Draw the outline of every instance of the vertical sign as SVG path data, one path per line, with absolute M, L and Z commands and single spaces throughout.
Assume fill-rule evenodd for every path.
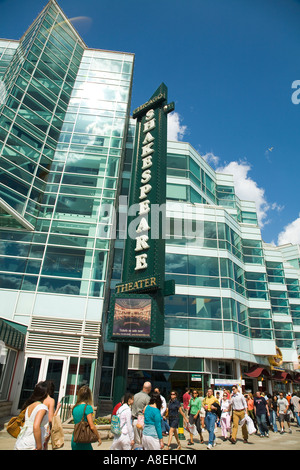
M 113 310 L 111 313 L 109 335 L 112 341 L 125 342 L 142 347 L 152 347 L 159 344 L 163 344 L 164 334 L 164 296 L 173 294 L 174 286 L 166 294 L 165 283 L 165 237 L 163 232 L 165 212 L 166 194 L 167 126 L 167 114 L 174 109 L 174 103 L 167 104 L 167 87 L 162 83 L 153 95 L 148 101 L 133 112 L 133 118 L 137 118 L 136 132 L 128 213 L 127 236 L 124 255 L 122 283 L 116 286 Z M 145 322 L 138 320 L 138 316 L 145 317 L 145 311 L 140 307 L 148 298 L 147 321 L 150 322 L 146 329 Z M 131 318 L 135 319 L 136 327 Z

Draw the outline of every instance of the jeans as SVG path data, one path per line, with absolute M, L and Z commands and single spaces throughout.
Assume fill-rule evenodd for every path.
M 216 414 L 211 412 L 207 412 L 206 415 L 205 419 L 205 423 L 207 430 L 209 433 L 209 439 L 208 444 L 209 444 L 213 445 L 215 438 L 214 430 L 215 428 L 215 424 L 217 419 L 217 415 Z
M 263 415 L 256 415 L 257 422 L 261 435 L 264 436 L 266 432 L 267 433 L 268 433 L 268 429 L 267 425 L 266 414 L 261 414 Z
M 300 417 L 298 412 L 294 412 L 294 414 L 296 418 L 298 426 L 300 426 Z
M 270 410 L 270 418 L 269 416 L 270 423 L 273 427 L 273 431 L 275 432 L 279 431 L 278 430 L 276 422 L 276 412 L 274 410 Z
M 167 421 L 168 420 L 164 420 L 162 417 L 161 425 L 162 429 L 162 433 L 169 433 L 170 427 Z

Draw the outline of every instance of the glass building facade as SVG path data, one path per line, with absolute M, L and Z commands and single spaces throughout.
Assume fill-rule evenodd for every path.
M 1 258 L 0 262 L 1 316 L 27 326 L 23 384 L 20 402 L 25 399 L 38 379 L 42 377 L 54 378 L 60 396 L 72 394 L 81 383 L 87 383 L 95 390 L 102 345 L 102 315 L 105 310 L 105 295 L 109 285 L 110 265 L 114 240 L 110 238 L 110 228 L 113 222 L 112 211 L 120 191 L 119 182 L 125 156 L 125 144 L 128 127 L 134 55 L 90 49 L 84 43 L 55 1 L 50 1 L 20 41 L 1 40 L 0 45 L 1 82 L 0 147 L 1 151 L 0 170 L 0 219 L 1 223 L 0 246 Z
M 74 397 L 79 384 L 88 383 L 96 396 L 109 401 L 112 397 L 115 345 L 106 340 L 107 313 L 111 294 L 121 278 L 125 228 L 115 220 L 116 208 L 126 217 L 126 199 L 129 194 L 135 123 L 130 117 L 134 54 L 89 49 L 76 31 L 55 0 L 50 1 L 20 40 L 0 40 L 0 290 L 1 294 L 0 317 L 19 328 L 27 329 L 24 350 L 13 348 L 9 342 L 2 344 L 1 355 L 14 362 L 14 381 L 8 373 L 0 375 L 0 400 L 11 399 L 15 411 L 31 392 L 37 380 L 52 379 L 56 383 L 56 398 Z M 276 354 L 276 346 L 282 355 L 282 369 L 294 373 L 298 362 L 297 349 L 300 332 L 300 296 L 299 292 L 300 258 L 299 246 L 274 247 L 263 243 L 254 203 L 237 199 L 232 176 L 216 173 L 188 143 L 168 142 L 167 211 L 165 232 L 166 240 L 166 278 L 176 280 L 176 294 L 165 299 L 165 344 L 149 351 L 130 347 L 128 389 L 138 391 L 146 376 L 167 392 L 175 386 L 180 391 L 188 385 L 204 390 L 216 380 L 245 380 L 245 387 L 253 388 L 253 376 L 245 375 L 256 364 L 271 370 L 268 358 Z M 277 387 L 285 384 L 279 376 Z

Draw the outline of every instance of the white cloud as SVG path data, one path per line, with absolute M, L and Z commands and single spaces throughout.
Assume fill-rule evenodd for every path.
M 182 140 L 187 130 L 187 126 L 181 125 L 180 120 L 181 122 L 181 117 L 177 112 L 173 112 L 169 114 L 168 115 L 168 140 L 178 141 Z
M 280 205 L 275 202 L 276 203 L 272 203 L 271 208 L 272 210 L 276 210 L 277 212 L 281 212 L 284 208 L 285 206 L 284 205 Z
M 278 240 L 278 245 L 288 244 L 289 243 L 296 244 L 300 244 L 300 215 L 299 213 L 299 217 L 285 227 L 282 232 L 279 233 Z
M 209 152 L 204 155 L 201 155 L 204 160 L 209 164 L 212 166 L 216 167 L 219 163 L 220 158 L 212 153 L 213 152 Z
M 238 161 L 233 161 L 223 167 L 217 168 L 216 171 L 222 173 L 229 174 L 233 174 L 234 181 L 235 191 L 238 197 L 242 200 L 254 201 L 256 205 L 258 219 L 261 229 L 267 222 L 267 213 L 270 208 L 265 196 L 265 190 L 259 187 L 255 181 L 248 176 L 249 171 L 251 170 L 251 166 L 247 162 L 243 161 L 237 162 Z

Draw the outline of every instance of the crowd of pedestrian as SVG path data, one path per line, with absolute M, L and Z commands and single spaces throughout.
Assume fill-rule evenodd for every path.
M 176 450 L 181 449 L 178 431 L 179 426 L 183 426 L 189 434 L 188 446 L 194 446 L 194 436 L 199 435 L 200 443 L 204 444 L 203 433 L 208 431 L 208 440 L 207 449 L 212 449 L 216 444 L 216 427 L 220 427 L 223 441 L 229 440 L 232 444 L 236 444 L 238 432 L 240 428 L 244 444 L 248 443 L 249 435 L 256 434 L 262 437 L 269 437 L 269 431 L 282 433 L 286 431 L 285 426 L 286 422 L 288 432 L 292 432 L 290 425 L 291 420 L 296 420 L 297 425 L 300 426 L 300 399 L 297 394 L 283 396 L 282 392 L 273 395 L 256 392 L 255 397 L 250 393 L 242 393 L 237 386 L 233 386 L 231 391 L 225 389 L 216 393 L 209 387 L 205 397 L 199 395 L 198 390 L 187 388 L 179 401 L 178 391 L 172 390 L 168 402 L 157 387 L 152 391 L 152 386 L 150 382 L 145 382 L 141 391 L 132 396 L 133 403 L 131 409 L 131 425 L 121 428 L 121 434 L 115 438 L 111 449 L 120 449 L 169 450 L 174 436 L 177 445 Z M 126 398 L 112 411 L 121 417 L 122 403 L 126 403 Z M 165 447 L 162 436 L 168 436 L 168 441 Z M 130 436 L 134 436 L 133 441 Z M 277 422 L 280 428 L 279 432 Z
M 208 432 L 208 440 L 207 449 L 212 449 L 216 444 L 216 427 L 220 427 L 223 441 L 229 440 L 234 445 L 237 441 L 237 437 L 240 428 L 245 445 L 248 441 L 249 435 L 254 434 L 268 438 L 270 430 L 274 433 L 292 432 L 290 422 L 294 421 L 300 427 L 300 397 L 295 393 L 286 395 L 282 392 L 271 395 L 257 391 L 254 397 L 251 393 L 242 393 L 236 385 L 232 386 L 232 391 L 224 390 L 215 392 L 209 387 L 205 397 L 201 396 L 197 389 L 186 388 L 180 401 L 177 390 L 171 390 L 168 401 L 157 386 L 153 391 L 151 382 L 145 382 L 141 391 L 135 394 L 127 392 L 113 410 L 111 415 L 117 417 L 120 431 L 115 435 L 110 450 L 169 450 L 174 437 L 177 444 L 176 450 L 181 449 L 178 427 L 185 428 L 189 435 L 188 445 L 193 447 L 195 436 L 199 435 L 200 443 L 204 444 L 203 432 Z M 32 394 L 24 404 L 22 410 L 26 410 L 24 424 L 14 446 L 16 450 L 46 450 L 51 434 L 52 423 L 60 408 L 60 403 L 55 410 L 54 389 L 53 382 L 46 381 L 37 383 Z M 76 402 L 72 412 L 75 425 L 84 420 L 95 440 L 101 445 L 101 439 L 93 419 L 94 411 L 91 389 L 85 384 L 79 389 Z M 71 446 L 72 450 L 93 450 L 92 444 L 75 441 L 73 432 Z M 164 436 L 168 437 L 166 447 L 163 441 Z

